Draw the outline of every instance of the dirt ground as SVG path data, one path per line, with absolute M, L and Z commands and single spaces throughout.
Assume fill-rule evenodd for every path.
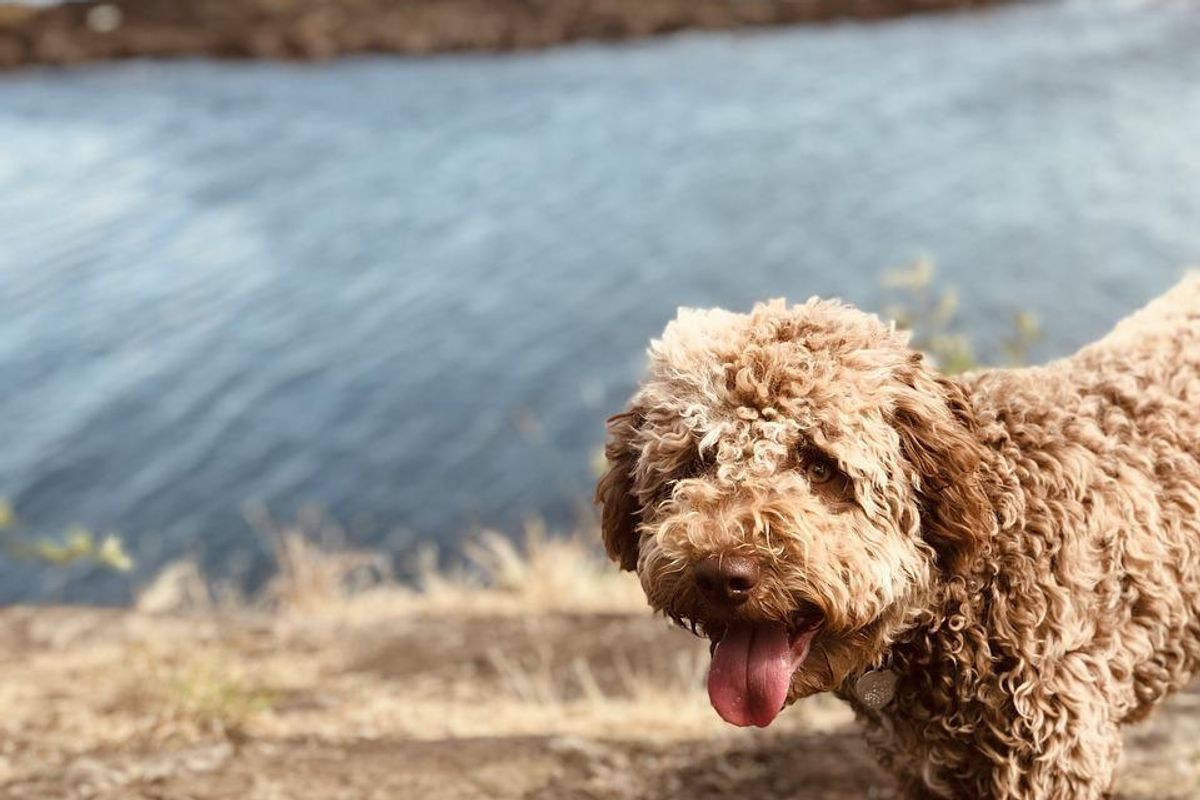
M 378 600 L 330 612 L 285 614 L 243 611 L 166 614 L 73 608 L 15 608 L 0 611 L 0 798 L 253 800 L 370 798 L 582 800 L 660 798 L 891 798 L 888 779 L 875 766 L 845 708 L 821 697 L 793 707 L 770 732 L 736 731 L 718 723 L 702 691 L 705 645 L 638 610 L 534 612 L 519 606 L 459 610 Z M 1200 797 L 1200 693 L 1182 693 L 1146 724 L 1130 730 L 1120 797 L 1162 800 Z

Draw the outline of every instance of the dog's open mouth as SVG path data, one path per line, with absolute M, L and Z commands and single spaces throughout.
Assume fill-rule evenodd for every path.
M 737 621 L 729 623 L 720 637 L 714 639 L 711 665 L 708 678 L 708 694 L 713 707 L 724 720 L 735 725 L 765 727 L 774 720 L 786 703 L 793 675 L 807 657 L 812 641 L 822 624 L 822 616 L 812 611 L 794 613 L 787 623 L 768 621 Z

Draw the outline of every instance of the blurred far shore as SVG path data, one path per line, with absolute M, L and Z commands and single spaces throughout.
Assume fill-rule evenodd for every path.
M 1004 0 L 400 0 L 148 0 L 92 1 L 82 2 L 0 3 L 0 69 L 42 64 L 67 64 L 127 58 L 210 57 L 309 60 L 364 53 L 427 54 L 441 52 L 526 50 L 577 41 L 615 41 L 661 35 L 689 29 L 724 30 L 746 27 L 828 22 L 837 19 L 883 19 L 912 14 L 992 6 Z

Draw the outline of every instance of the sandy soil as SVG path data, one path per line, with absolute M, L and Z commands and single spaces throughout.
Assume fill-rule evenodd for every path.
M 534 800 L 762 797 L 793 798 L 890 798 L 889 782 L 874 765 L 844 707 L 822 697 L 797 705 L 769 732 L 732 730 L 716 721 L 702 694 L 705 645 L 637 610 L 553 612 L 498 606 L 452 612 L 436 604 L 404 604 L 380 598 L 329 612 L 212 611 L 189 615 L 69 608 L 13 608 L 0 614 L 0 796 L 6 798 L 177 799 L 340 798 L 528 798 Z M 1200 694 L 1184 692 L 1148 723 L 1130 730 L 1120 797 L 1162 800 L 1200 797 Z

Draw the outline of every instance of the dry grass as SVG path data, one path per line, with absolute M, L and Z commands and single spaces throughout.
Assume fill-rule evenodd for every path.
M 597 532 L 562 538 L 549 536 L 541 523 L 527 524 L 523 547 L 495 531 L 485 531 L 463 547 L 471 568 L 450 573 L 438 571 L 429 559 L 419 571 L 419 591 L 409 594 L 410 609 L 426 611 L 496 612 L 502 610 L 521 613 L 618 612 L 647 611 L 646 601 L 634 576 L 613 570 L 594 543 L 600 540 Z
M 416 557 L 416 580 L 407 584 L 394 580 L 387 558 L 376 552 L 346 547 L 341 531 L 312 516 L 284 526 L 261 516 L 253 518 L 256 527 L 270 543 L 277 569 L 260 596 L 247 599 L 228 586 L 212 585 L 193 562 L 183 561 L 170 565 L 138 593 L 134 606 L 147 613 L 235 611 L 239 609 L 269 610 L 280 617 L 356 619 L 363 621 L 426 614 L 483 615 L 567 613 L 645 613 L 648 607 L 635 577 L 613 570 L 598 547 L 599 533 L 590 529 L 568 536 L 552 536 L 539 521 L 529 522 L 520 544 L 494 531 L 484 531 L 464 544 L 465 564 L 447 570 L 439 567 L 433 550 L 424 550 Z
M 556 538 L 532 525 L 522 547 L 491 533 L 479 536 L 468 549 L 470 564 L 449 574 L 426 567 L 417 585 L 399 585 L 369 554 L 341 551 L 315 540 L 302 525 L 275 528 L 278 572 L 260 597 L 246 599 L 210 586 L 194 564 L 172 564 L 140 594 L 136 610 L 14 609 L 0 613 L 0 701 L 7 711 L 0 725 L 0 792 L 50 781 L 80 789 L 80 797 L 134 796 L 133 787 L 192 769 L 193 761 L 219 772 L 245 748 L 293 748 L 296 742 L 442 742 L 493 739 L 511 742 L 558 736 L 651 743 L 748 737 L 721 724 L 709 708 L 703 688 L 706 645 L 648 615 L 636 581 L 611 569 L 596 548 L 582 538 Z M 843 708 L 819 703 L 792 717 L 788 728 L 838 728 L 849 718 Z
M 288 526 L 256 522 L 271 542 L 278 569 L 260 597 L 246 599 L 210 586 L 194 563 L 171 564 L 138 595 L 136 609 L 163 625 L 182 617 L 203 621 L 220 640 L 221 656 L 198 656 L 215 646 L 200 639 L 190 659 L 177 646 L 161 650 L 141 640 L 141 666 L 161 718 L 157 730 L 250 734 L 403 736 L 422 738 L 562 734 L 620 734 L 633 720 L 661 739 L 722 733 L 723 729 L 708 707 L 702 685 L 708 654 L 705 645 L 651 617 L 635 578 L 612 569 L 597 546 L 596 531 L 556 538 L 535 522 L 528 525 L 521 545 L 494 532 L 483 532 L 465 545 L 466 565 L 441 571 L 430 554 L 423 555 L 414 584 L 397 583 L 378 555 L 337 547 L 337 534 L 310 519 Z M 232 632 L 254 619 L 259 640 L 251 653 Z M 619 640 L 631 631 L 650 645 L 662 637 L 670 646 L 622 649 Z M 318 699 L 312 703 L 290 702 L 306 692 Z M 303 661 L 291 657 L 299 648 L 307 653 Z
M 174 564 L 140 594 L 137 608 L 161 614 L 177 607 L 209 619 L 228 620 L 255 613 L 285 653 L 303 643 L 313 649 L 301 677 L 286 660 L 269 666 L 289 687 L 228 688 L 211 670 L 187 673 L 191 680 L 169 682 L 172 720 L 190 716 L 198 729 L 220 723 L 242 730 L 269 730 L 275 735 L 359 732 L 425 738 L 559 733 L 620 735 L 633 721 L 659 739 L 726 733 L 709 708 L 703 688 L 708 648 L 650 615 L 635 578 L 612 569 L 596 545 L 597 534 L 553 537 L 539 524 L 528 525 L 522 545 L 493 532 L 484 532 L 466 545 L 467 565 L 448 571 L 435 569 L 432 557 L 423 559 L 415 585 L 397 584 L 372 554 L 335 549 L 319 542 L 313 524 L 270 527 L 279 569 L 261 598 L 242 603 L 216 603 L 195 566 Z M 320 707 L 300 708 L 285 701 L 311 683 L 320 683 Z M 253 662 L 259 675 L 267 662 L 261 656 L 241 665 L 225 657 L 224 674 L 243 676 Z M 809 716 L 845 722 L 845 712 L 825 706 Z M 645 645 L 623 650 L 620 641 L 633 631 Z M 378 680 L 378 671 L 405 676 L 404 682 Z M 262 700 L 285 697 L 282 710 Z M 406 662 L 429 662 L 408 671 Z M 354 701 L 369 692 L 369 705 Z
M 735 730 L 719 723 L 702 689 L 707 645 L 649 615 L 635 581 L 610 569 L 589 538 L 556 538 L 534 525 L 521 547 L 490 533 L 474 540 L 468 566 L 448 574 L 427 566 L 416 586 L 398 585 L 374 557 L 318 542 L 303 525 L 276 528 L 279 571 L 261 597 L 246 599 L 208 585 L 195 565 L 173 565 L 141 594 L 137 610 L 7 609 L 0 616 L 0 796 L 7 798 L 356 798 L 405 796 L 415 784 L 430 798 L 592 797 L 597 798 L 720 797 L 774 792 L 776 773 L 796 770 L 795 780 L 822 782 L 830 791 L 813 797 L 857 796 L 884 784 L 851 731 L 849 711 L 829 698 L 814 698 L 789 711 L 770 732 Z M 1174 716 L 1137 742 L 1127 783 L 1138 797 L 1181 797 L 1200 788 L 1200 727 Z M 1162 731 L 1178 733 L 1180 745 L 1164 749 Z M 1160 774 L 1186 794 L 1163 794 Z M 790 746 L 811 750 L 799 762 Z

